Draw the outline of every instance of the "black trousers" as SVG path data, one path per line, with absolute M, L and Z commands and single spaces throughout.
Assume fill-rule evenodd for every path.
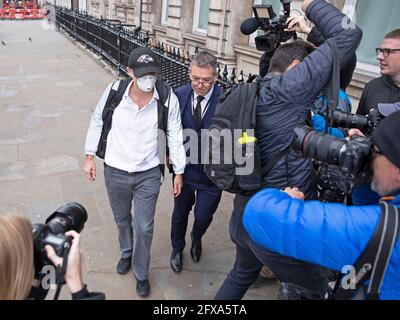
M 174 207 L 171 224 L 171 241 L 173 250 L 178 251 L 182 251 L 185 246 L 185 237 L 187 229 L 189 214 L 194 205 L 194 222 L 192 230 L 194 239 L 199 241 L 205 233 L 212 221 L 213 215 L 217 209 L 221 198 L 221 191 L 211 185 L 209 189 L 204 187 L 200 189 L 188 184 L 184 184 L 180 196 L 174 199 Z

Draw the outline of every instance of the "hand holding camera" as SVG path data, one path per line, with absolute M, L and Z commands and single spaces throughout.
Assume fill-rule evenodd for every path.
M 42 272 L 44 266 L 53 264 L 56 268 L 56 281 L 58 288 L 55 297 L 57 299 L 62 285 L 66 282 L 72 293 L 79 292 L 83 287 L 80 253 L 80 237 L 78 233 L 82 231 L 87 220 L 88 216 L 84 207 L 78 203 L 72 202 L 58 208 L 47 220 L 45 224 L 35 224 L 33 227 L 34 251 L 35 271 L 35 278 L 40 280 L 44 275 Z
M 292 16 L 287 19 L 286 24 L 287 22 L 287 28 L 283 31 L 288 32 L 297 32 L 302 33 L 308 35 L 311 33 L 312 28 L 309 24 L 304 16 Z
M 72 238 L 72 244 L 68 256 L 68 260 L 65 277 L 65 281 L 69 288 L 71 293 L 73 294 L 82 290 L 84 286 L 83 282 L 81 265 L 80 244 L 80 235 L 72 230 L 65 233 L 65 236 Z M 51 245 L 46 245 L 44 249 L 46 250 L 47 256 L 54 265 L 58 267 L 63 265 L 63 258 L 57 255 L 54 249 Z

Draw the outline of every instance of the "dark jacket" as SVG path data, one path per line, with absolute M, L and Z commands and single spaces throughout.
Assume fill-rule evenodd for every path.
M 365 115 L 369 114 L 372 109 L 377 109 L 379 103 L 394 103 L 400 101 L 400 87 L 396 85 L 390 76 L 383 76 L 369 82 L 365 87 L 358 107 L 357 114 Z
M 329 81 L 333 62 L 333 53 L 329 44 L 325 43 L 316 49 L 297 66 L 282 74 L 273 76 L 270 82 L 261 89 L 257 110 L 257 117 L 256 134 L 260 147 L 262 161 L 264 165 L 291 143 L 294 137 L 294 128 L 304 125 L 308 114 L 314 101 Z M 341 65 L 347 63 L 353 55 L 362 37 L 362 32 L 358 27 L 346 29 L 341 28 L 344 16 L 338 9 L 322 0 L 315 0 L 309 6 L 306 13 L 309 18 L 322 33 L 325 38 L 335 40 L 338 50 L 338 55 Z M 314 171 L 312 162 L 290 151 L 286 159 L 281 159 L 264 179 L 268 186 L 282 188 L 289 186 L 298 187 L 304 192 L 307 198 L 315 197 Z
M 87 286 L 85 285 L 82 289 L 82 290 L 76 293 L 72 294 L 71 293 L 72 299 L 73 300 L 105 300 L 105 294 L 97 292 L 90 292 L 87 290 Z M 41 287 L 32 287 L 28 297 L 27 300 L 45 300 L 49 290 L 45 289 Z
M 201 130 L 207 129 L 211 126 L 211 121 L 215 113 L 216 107 L 219 101 L 219 99 L 222 89 L 217 85 L 215 85 L 210 100 L 208 108 L 202 120 L 200 128 L 196 127 L 193 117 L 192 109 L 193 91 L 191 85 L 186 85 L 176 89 L 175 93 L 178 98 L 180 107 L 183 129 L 191 129 L 197 131 L 198 139 L 198 144 L 197 148 L 198 152 L 197 163 L 192 163 L 188 162 L 185 168 L 183 179 L 184 183 L 189 184 L 197 188 L 205 188 L 216 187 L 207 176 L 204 171 L 204 168 L 202 164 L 201 153 Z M 184 136 L 184 144 L 186 152 L 186 156 L 190 159 L 190 137 Z

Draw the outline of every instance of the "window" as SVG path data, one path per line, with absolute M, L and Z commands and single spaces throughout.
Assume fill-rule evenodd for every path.
M 166 26 L 168 25 L 168 14 L 169 0 L 162 0 L 162 6 L 161 21 L 161 25 Z
M 207 34 L 208 21 L 209 15 L 209 0 L 196 0 L 195 5 L 194 19 L 193 26 L 193 31 L 205 34 Z
M 376 68 L 371 68 L 371 66 L 377 66 L 378 62 L 376 58 L 375 48 L 379 47 L 383 40 L 385 34 L 400 27 L 399 19 L 398 18 L 400 10 L 400 2 L 391 0 L 382 0 L 378 1 L 370 0 L 346 0 L 345 5 L 344 12 L 350 16 L 353 20 L 363 31 L 363 38 L 357 52 L 357 58 L 361 68 L 365 68 L 373 70 L 379 70 Z
M 264 4 L 262 5 L 271 4 L 273 8 L 275 13 L 278 15 L 280 14 L 280 10 L 281 6 L 280 0 L 254 0 L 254 5 L 257 5 Z M 255 46 L 255 38 L 258 36 L 263 34 L 264 33 L 260 30 L 259 30 L 251 35 L 250 36 L 250 40 L 249 42 L 250 46 Z M 254 18 L 254 13 L 253 16 Z

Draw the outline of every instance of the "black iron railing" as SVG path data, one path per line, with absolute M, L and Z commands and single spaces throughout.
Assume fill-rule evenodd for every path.
M 161 65 L 162 77 L 171 84 L 174 89 L 190 82 L 188 74 L 188 70 L 190 63 L 189 54 L 184 52 L 180 49 L 155 41 L 150 37 L 148 32 L 143 32 L 134 25 L 123 24 L 118 20 L 112 20 L 98 19 L 88 15 L 84 12 L 73 11 L 65 8 L 56 7 L 56 29 L 63 30 L 73 38 L 92 50 L 98 54 L 112 66 L 121 74 L 127 75 L 126 70 L 129 54 L 132 50 L 138 47 L 150 47 L 154 52 L 158 54 Z M 243 71 L 237 77 L 234 67 L 229 74 L 227 65 L 222 68 L 218 64 L 218 84 L 225 90 L 230 88 L 236 84 L 244 82 Z

